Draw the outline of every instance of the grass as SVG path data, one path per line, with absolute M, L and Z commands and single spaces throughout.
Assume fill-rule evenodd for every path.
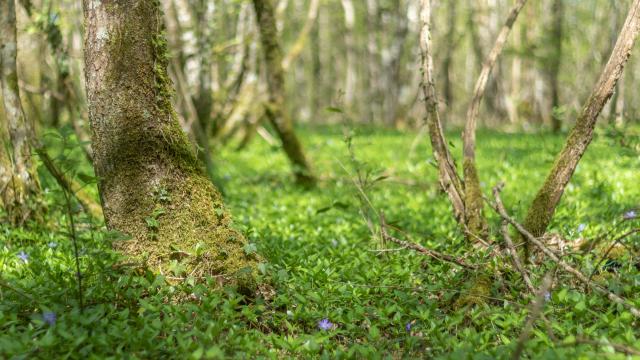
M 465 243 L 454 222 L 445 196 L 439 191 L 426 137 L 411 151 L 415 133 L 365 128 L 354 128 L 353 146 L 360 170 L 387 176 L 368 192 L 374 206 L 384 212 L 388 223 L 404 231 L 402 236 L 427 247 L 486 265 L 487 273 L 502 269 L 500 277 L 490 277 L 488 292 L 477 292 L 478 277 L 487 277 L 485 272 L 474 274 L 407 250 L 380 253 L 376 250 L 395 247 L 369 235 L 350 175 L 355 171 L 340 127 L 302 128 L 301 135 L 321 181 L 318 188 L 307 192 L 292 185 L 288 165 L 280 150 L 257 138 L 246 151 L 235 152 L 229 147 L 216 154 L 219 175 L 224 183 L 225 199 L 235 221 L 268 262 L 260 267 L 265 279 L 274 285 L 275 295 L 268 301 L 242 298 L 234 289 L 213 290 L 214 286 L 191 281 L 170 285 L 160 276 L 148 272 L 124 274 L 113 266 L 119 259 L 109 246 L 120 237 L 77 215 L 86 309 L 79 311 L 73 249 L 66 226 L 67 216 L 57 205 L 62 195 L 51 189 L 48 195 L 50 225 L 17 228 L 0 225 L 0 277 L 26 295 L 0 287 L 0 357 L 141 358 L 416 358 L 509 358 L 526 319 L 531 298 L 519 276 L 500 260 L 475 252 Z M 638 172 L 640 157 L 604 131 L 599 131 L 567 190 L 550 229 L 571 241 L 610 232 L 608 239 L 638 224 L 632 221 L 622 222 L 622 213 L 639 206 Z M 623 358 L 610 346 L 575 344 L 582 337 L 640 348 L 638 322 L 628 312 L 574 282 L 570 276 L 559 272 L 544 311 L 546 322 L 538 321 L 524 351 L 534 358 Z M 478 133 L 480 178 L 486 195 L 499 180 L 507 183 L 502 197 L 511 212 L 521 218 L 563 143 L 562 135 L 485 132 Z M 639 305 L 640 275 L 630 251 L 617 261 L 617 271 L 598 273 L 595 279 Z M 599 257 L 574 255 L 571 262 L 589 273 Z M 555 265 L 543 262 L 533 270 L 536 283 Z M 480 300 L 476 306 L 459 307 L 459 298 L 472 295 Z M 455 156 L 462 152 L 459 137 L 449 134 Z M 48 324 L 43 316 L 48 311 L 56 314 L 55 325 Z M 322 318 L 334 325 L 327 331 L 317 327 Z M 491 213 L 492 234 L 497 234 L 498 219 Z M 628 246 L 637 252 L 638 237 L 628 239 Z M 22 251 L 29 256 L 26 262 L 17 255 Z M 56 186 L 45 178 L 45 184 L 52 189 Z

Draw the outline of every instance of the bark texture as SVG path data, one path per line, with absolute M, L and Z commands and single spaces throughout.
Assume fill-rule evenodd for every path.
M 17 54 L 16 19 L 15 0 L 5 0 L 0 3 L 0 79 L 6 124 L 0 124 L 3 128 L 0 132 L 2 139 L 3 155 L 0 159 L 0 198 L 10 221 L 14 224 L 20 224 L 37 214 L 37 197 L 40 191 L 39 183 L 30 145 L 30 141 L 34 138 L 33 124 L 27 121 L 22 107 L 19 90 L 16 62 Z
M 260 38 L 265 61 L 269 94 L 269 103 L 266 109 L 266 114 L 281 140 L 283 148 L 293 167 L 294 174 L 298 183 L 305 186 L 311 186 L 316 182 L 312 174 L 310 165 L 303 151 L 302 146 L 294 130 L 292 121 L 287 111 L 285 102 L 284 71 L 282 67 L 283 55 L 278 40 L 278 33 L 276 25 L 275 12 L 271 0 L 253 0 L 254 7 L 260 34 Z
M 506 21 L 499 34 L 484 64 L 475 86 L 474 95 L 468 109 L 466 122 L 463 137 L 463 153 L 464 157 L 463 164 L 465 192 L 464 196 L 465 204 L 465 221 L 470 238 L 474 238 L 479 237 L 483 239 L 487 237 L 487 223 L 483 214 L 484 202 L 482 196 L 475 158 L 476 136 L 477 119 L 481 103 L 491 72 L 495 65 L 506 43 L 509 34 L 521 10 L 525 4 L 527 0 L 518 0 L 511 10 Z
M 453 207 L 454 216 L 460 224 L 464 224 L 464 220 L 465 208 L 461 182 L 458 176 L 453 159 L 449 151 L 442 127 L 438 110 L 438 101 L 435 90 L 435 84 L 433 72 L 433 63 L 430 39 L 431 33 L 430 25 L 431 9 L 431 4 L 430 0 L 421 0 L 421 5 L 420 18 L 421 24 L 420 39 L 422 79 L 422 89 L 425 100 L 425 104 L 427 112 L 427 123 L 434 157 L 437 163 L 439 172 L 439 181 L 442 188 L 447 194 Z
M 179 126 L 171 101 L 173 87 L 167 75 L 168 58 L 159 1 L 151 0 L 84 0 L 85 30 L 85 70 L 94 156 L 94 167 L 99 180 L 99 188 L 105 216 L 108 227 L 130 235 L 131 239 L 117 243 L 117 247 L 132 257 L 144 261 L 163 272 L 167 271 L 166 263 L 177 260 L 185 271 L 173 270 L 176 277 L 218 275 L 244 286 L 253 287 L 257 255 L 245 251 L 246 240 L 232 225 L 230 216 L 225 209 L 218 192 L 205 175 L 187 138 Z
M 612 95 L 616 85 L 623 72 L 624 67 L 630 55 L 640 29 L 640 0 L 634 0 L 629 10 L 628 15 L 619 35 L 611 55 L 591 93 L 562 150 L 557 157 L 553 167 L 547 177 L 545 182 L 535 197 L 526 217 L 524 224 L 525 228 L 537 238 L 543 235 L 552 218 L 566 186 L 570 180 L 581 158 L 585 152 L 593 137 L 593 131 L 598 117 L 604 106 Z

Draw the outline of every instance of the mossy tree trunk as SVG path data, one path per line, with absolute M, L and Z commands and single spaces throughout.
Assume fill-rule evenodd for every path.
M 293 171 L 297 182 L 302 185 L 309 186 L 315 184 L 315 179 L 312 174 L 310 165 L 303 151 L 302 146 L 294 130 L 292 121 L 287 111 L 285 102 L 284 71 L 282 65 L 283 54 L 278 41 L 278 33 L 276 25 L 275 13 L 272 0 L 253 0 L 254 7 L 260 34 L 260 38 L 265 61 L 269 94 L 269 103 L 266 109 L 266 114 L 281 140 L 283 148 L 293 167 Z
M 527 0 L 518 0 L 511 10 L 484 64 L 475 86 L 474 95 L 469 106 L 463 137 L 463 164 L 465 192 L 464 196 L 465 204 L 465 221 L 467 234 L 472 240 L 478 238 L 485 239 L 488 235 L 488 227 L 483 212 L 484 204 L 475 160 L 477 120 L 481 102 L 485 92 L 490 75 L 505 45 L 514 23 Z
M 29 141 L 35 138 L 33 124 L 26 119 L 21 102 L 18 84 L 18 77 L 16 63 L 17 51 L 15 0 L 3 0 L 0 4 L 0 78 L 5 115 L 4 119 L 7 124 L 0 124 L 3 128 L 1 132 L 3 142 L 1 151 L 5 153 L 0 160 L 0 188 L 3 205 L 12 223 L 19 224 L 38 214 L 37 203 L 37 198 L 40 191 L 40 187 Z
M 631 6 L 626 20 L 621 30 L 611 55 L 589 97 L 571 132 L 568 137 L 564 147 L 557 157 L 554 164 L 543 185 L 538 192 L 529 209 L 524 224 L 525 228 L 535 236 L 538 237 L 543 235 L 552 218 L 566 186 L 570 180 L 581 158 L 585 152 L 593 137 L 593 132 L 598 117 L 604 106 L 612 95 L 616 85 L 623 72 L 624 67 L 630 55 L 640 29 L 640 0 L 634 0 Z
M 186 136 L 180 128 L 170 100 L 173 90 L 167 75 L 168 57 L 159 2 L 154 0 L 84 0 L 85 34 L 85 70 L 94 156 L 94 167 L 99 180 L 99 188 L 108 227 L 130 235 L 131 239 L 118 243 L 118 248 L 134 258 L 142 260 L 164 273 L 168 270 L 164 265 L 171 260 L 178 260 L 184 272 L 174 267 L 174 277 L 187 276 L 220 275 L 244 285 L 253 284 L 256 255 L 245 252 L 246 240 L 233 226 L 218 192 L 205 175 Z

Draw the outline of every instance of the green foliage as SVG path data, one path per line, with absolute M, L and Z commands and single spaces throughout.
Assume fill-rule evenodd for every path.
M 247 299 L 231 286 L 220 290 L 214 278 L 202 283 L 189 279 L 178 283 L 166 277 L 139 269 L 130 269 L 110 246 L 122 238 L 76 212 L 85 298 L 85 312 L 80 312 L 76 292 L 74 252 L 66 231 L 66 213 L 54 205 L 64 203 L 59 193 L 48 192 L 50 226 L 13 228 L 0 224 L 0 279 L 15 289 L 0 287 L 0 358 L 116 357 L 155 358 L 471 358 L 484 359 L 509 358 L 525 321 L 531 299 L 518 273 L 498 259 L 481 254 L 465 257 L 470 262 L 486 264 L 488 271 L 501 271 L 500 276 L 482 280 L 482 292 L 474 291 L 475 275 L 408 250 L 381 253 L 359 211 L 361 204 L 346 170 L 361 169 L 368 180 L 367 196 L 378 210 L 384 211 L 388 223 L 426 247 L 457 256 L 474 253 L 457 228 L 446 198 L 438 189 L 426 138 L 411 153 L 412 133 L 356 128 L 347 145 L 340 130 L 320 128 L 300 132 L 323 180 L 316 189 L 304 191 L 290 182 L 285 155 L 257 139 L 245 152 L 221 151 L 218 169 L 226 182 L 226 204 L 249 241 L 243 250 L 248 254 L 260 253 L 268 262 L 257 267 L 264 281 L 273 285 L 274 294 L 267 299 Z M 622 150 L 619 142 L 599 132 L 567 191 L 551 227 L 570 242 L 580 238 L 593 239 L 605 233 L 605 242 L 637 225 L 637 221 L 621 221 L 624 211 L 637 207 L 640 191 L 637 185 L 639 158 Z M 610 346 L 576 345 L 576 339 L 585 338 L 640 348 L 638 323 L 628 312 L 573 281 L 571 277 L 560 272 L 543 311 L 548 322 L 537 321 L 525 351 L 534 358 L 620 358 Z M 507 181 L 503 199 L 511 212 L 521 218 L 563 142 L 561 136 L 480 132 L 478 157 L 484 195 L 499 180 Z M 595 280 L 638 304 L 640 276 L 628 251 L 619 258 L 617 272 L 596 271 Z M 573 254 L 567 258 L 587 273 L 595 269 L 599 256 Z M 533 267 L 535 284 L 555 265 L 546 262 Z M 485 298 L 458 308 L 454 305 L 465 295 Z M 639 237 L 629 238 L 626 245 L 637 253 Z M 91 173 L 86 164 L 75 163 L 78 173 Z M 494 228 L 500 222 L 489 209 L 485 209 Z M 46 311 L 57 314 L 53 326 L 44 315 Z M 154 195 L 162 202 L 168 200 L 160 187 Z M 322 331 L 317 324 L 325 318 L 332 324 Z

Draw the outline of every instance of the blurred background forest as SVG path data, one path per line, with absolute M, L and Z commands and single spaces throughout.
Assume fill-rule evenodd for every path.
M 296 122 L 317 124 L 343 121 L 345 116 L 330 110 L 341 109 L 349 121 L 403 128 L 420 126 L 424 111 L 419 92 L 420 72 L 418 2 L 401 0 L 320 0 L 306 1 L 278 0 L 276 6 L 277 27 L 284 54 L 287 106 Z M 566 130 L 570 127 L 613 47 L 630 1 L 583 0 L 579 1 L 545 0 L 528 4 L 523 11 L 491 76 L 481 114 L 481 125 L 529 130 L 559 127 Z M 258 32 L 251 3 L 241 1 L 173 1 L 163 1 L 171 56 L 171 75 L 177 88 L 175 99 L 183 126 L 187 131 L 197 119 L 216 134 L 216 145 L 236 136 L 240 139 L 253 126 L 262 127 L 263 108 L 260 103 L 267 98 L 264 66 L 259 46 Z M 19 73 L 27 103 L 26 110 L 43 125 L 72 124 L 81 134 L 88 132 L 82 70 L 82 11 L 80 2 L 62 0 L 37 2 L 33 2 L 30 19 L 23 7 L 19 7 Z M 434 1 L 432 40 L 440 104 L 447 126 L 461 126 L 476 78 L 511 5 L 507 0 L 451 1 Z M 623 123 L 636 120 L 640 106 L 632 94 L 640 62 L 636 56 L 632 56 L 613 98 L 603 111 L 603 123 Z M 44 103 L 50 111 L 42 111 Z

